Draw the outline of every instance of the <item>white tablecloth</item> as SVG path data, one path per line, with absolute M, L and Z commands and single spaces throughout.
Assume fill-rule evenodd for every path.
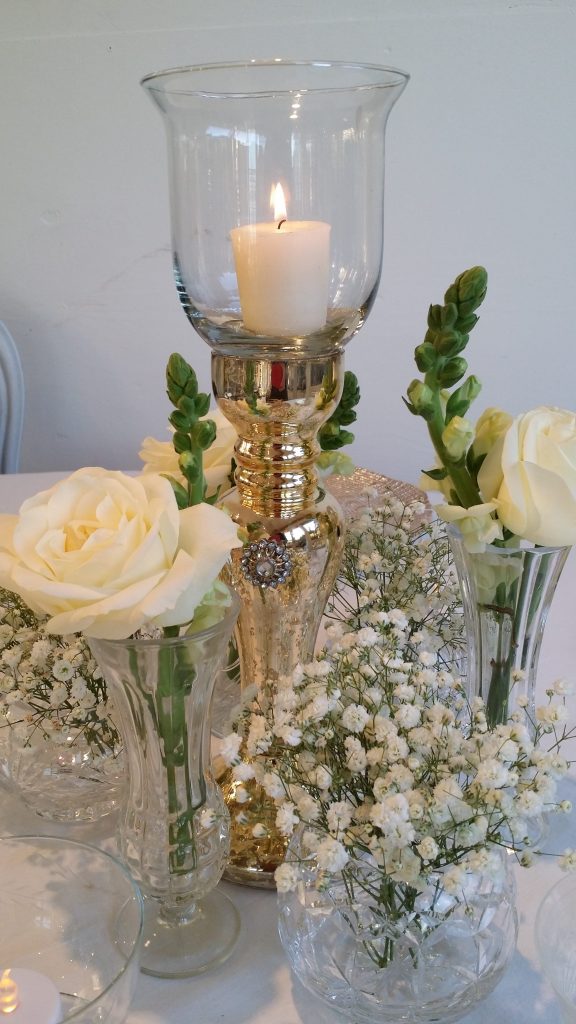
M 275 894 L 221 883 L 238 907 L 242 921 L 242 933 L 232 958 L 219 969 L 206 975 L 186 980 L 168 981 L 141 976 L 127 1024 L 310 1024 L 335 1024 L 343 1018 L 307 993 L 292 976 L 277 935 Z M 537 907 L 549 887 L 562 876 L 553 858 L 542 856 L 531 870 L 516 869 L 520 928 L 516 953 L 508 972 L 492 995 L 463 1020 L 465 1024 L 560 1024 L 561 1017 L 552 994 L 542 978 L 535 953 L 533 927 Z M 560 675 L 571 676 L 576 659 L 576 636 L 574 609 L 576 605 L 576 560 L 572 554 L 564 572 L 548 622 L 539 668 L 539 690 Z M 111 817 L 94 825 L 58 826 L 47 823 L 22 807 L 13 794 L 0 790 L 0 834 L 46 833 L 71 835 L 81 841 L 109 845 L 115 822 Z M 16 511 L 22 499 L 51 484 L 59 474 L 26 474 L 0 477 L 0 512 Z M 566 846 L 576 846 L 576 821 L 572 815 L 553 818 L 546 850 L 560 853 Z M 562 785 L 562 796 L 571 799 L 576 807 L 576 779 L 570 778 Z

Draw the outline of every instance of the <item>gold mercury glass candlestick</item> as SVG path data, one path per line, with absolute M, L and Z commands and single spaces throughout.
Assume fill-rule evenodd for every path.
M 337 573 L 343 545 L 343 518 L 337 502 L 320 489 L 314 465 L 319 452 L 316 432 L 335 410 L 343 387 L 343 347 L 363 324 L 376 296 L 381 271 L 383 224 L 384 140 L 387 117 L 409 76 L 393 69 L 348 63 L 275 61 L 172 69 L 147 76 L 142 83 L 162 113 L 168 137 L 174 274 L 181 303 L 193 326 L 211 346 L 213 390 L 220 407 L 238 432 L 236 486 L 224 501 L 246 537 L 243 549 L 234 553 L 228 577 L 243 602 L 237 627 L 242 689 L 255 684 L 265 699 L 272 694 L 279 678 L 311 658 L 322 613 Z M 229 774 L 223 785 L 232 819 L 232 851 L 226 877 L 254 885 L 272 888 L 274 870 L 283 859 L 285 840 L 275 829 L 275 808 L 254 785 L 244 783 L 240 795 Z M 272 188 L 275 199 L 273 216 L 268 208 Z

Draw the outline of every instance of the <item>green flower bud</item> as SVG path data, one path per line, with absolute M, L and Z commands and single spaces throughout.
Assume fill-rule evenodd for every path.
M 442 442 L 450 458 L 456 461 L 462 460 L 474 436 L 474 427 L 468 420 L 459 416 L 454 416 L 446 427 L 442 433 Z
M 434 394 L 431 388 L 421 381 L 416 379 L 412 381 L 408 388 L 407 393 L 409 401 L 416 413 L 422 416 L 426 419 L 430 419 L 434 414 L 435 407 Z
M 181 355 L 177 353 L 173 353 L 169 358 L 166 370 L 167 392 L 171 402 L 176 405 L 178 401 L 191 381 L 196 379 L 194 372 Z
M 203 417 L 208 414 L 210 406 L 210 395 L 206 393 L 198 393 L 195 399 L 195 409 L 197 417 Z
M 194 427 L 192 431 L 192 436 L 196 444 L 203 450 L 207 450 L 212 444 L 216 437 L 216 424 L 211 420 L 204 420 L 198 422 Z
M 176 431 L 173 436 L 173 445 L 177 453 L 182 453 L 191 449 L 192 445 L 190 437 L 187 433 Z
M 191 426 L 198 420 L 198 414 L 196 410 L 196 403 L 195 399 L 182 395 L 177 403 L 178 410 L 186 416 Z
M 176 431 L 188 432 L 192 425 L 188 417 L 183 413 L 175 409 L 169 416 L 169 421 Z
M 467 412 L 469 407 L 472 402 L 479 394 L 481 390 L 481 384 L 476 376 L 472 375 L 455 391 L 454 391 L 448 400 L 446 408 L 446 414 L 448 419 L 455 415 L 462 416 Z
M 442 325 L 442 307 L 437 304 L 430 305 L 427 319 L 428 327 L 434 330 L 440 329 Z
M 442 328 L 449 328 L 453 327 L 458 319 L 458 308 L 456 304 L 451 302 L 440 308 L 441 310 L 440 319 Z
M 184 451 L 180 454 L 179 461 L 179 467 L 182 473 L 190 483 L 196 483 L 199 479 L 202 472 L 202 465 L 201 460 L 192 451 Z
M 477 266 L 465 271 L 456 278 L 445 294 L 445 303 L 457 303 L 460 317 L 466 317 L 479 307 L 485 297 L 487 288 L 487 272 L 483 267 Z
M 466 342 L 464 342 L 460 333 L 450 328 L 445 328 L 438 332 L 436 336 L 435 345 L 436 350 L 443 355 L 451 356 L 455 355 L 465 347 Z
M 435 368 L 438 357 L 434 345 L 430 344 L 425 341 L 416 348 L 414 354 L 417 367 L 423 374 Z
M 447 361 L 438 375 L 438 380 L 442 387 L 450 387 L 463 377 L 468 367 L 466 360 L 462 357 L 457 356 Z

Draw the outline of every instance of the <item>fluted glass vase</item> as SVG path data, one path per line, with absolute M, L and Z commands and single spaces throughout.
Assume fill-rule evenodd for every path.
M 297 871 L 297 884 L 290 892 L 278 892 L 280 938 L 295 974 L 306 988 L 357 1024 L 431 1024 L 456 1022 L 493 990 L 514 953 L 517 925 L 514 882 L 507 853 L 496 848 L 490 871 L 467 873 L 461 887 L 444 887 L 442 870 L 430 875 L 425 891 L 392 879 L 370 859 L 351 859 L 342 871 L 332 873 L 320 869 L 303 842 L 304 827 L 299 825 L 290 843 L 286 859 Z
M 224 961 L 232 952 L 240 927 L 235 905 L 215 888 L 223 873 L 229 849 L 229 817 L 221 792 L 212 774 L 210 752 L 210 706 L 215 679 L 227 655 L 229 641 L 238 612 L 238 599 L 231 593 L 231 605 L 219 623 L 195 634 L 160 639 L 90 640 L 90 645 L 113 692 L 128 765 L 129 791 L 127 806 L 120 828 L 121 853 L 145 897 L 145 918 L 142 971 L 161 977 L 187 977 Z
M 526 706 L 530 719 L 534 722 L 537 666 L 547 616 L 558 581 L 570 549 L 566 547 L 502 547 L 489 544 L 483 552 L 472 552 L 468 550 L 458 529 L 450 525 L 447 530 L 460 583 L 467 634 L 467 679 L 469 696 L 480 696 L 485 700 L 488 725 L 492 727 L 505 722 L 520 700 Z

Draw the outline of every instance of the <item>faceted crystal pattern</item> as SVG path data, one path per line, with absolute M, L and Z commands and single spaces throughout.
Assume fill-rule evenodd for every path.
M 296 974 L 305 987 L 358 1024 L 430 1024 L 441 1020 L 445 1024 L 460 1019 L 496 986 L 514 951 L 517 926 L 512 879 L 503 853 L 503 872 L 499 881 L 478 874 L 464 901 L 443 891 L 439 874 L 414 911 L 391 921 L 384 905 L 376 903 L 366 890 L 378 891 L 378 871 L 357 862 L 353 868 L 357 882 L 341 875 L 319 877 L 317 871 L 303 860 L 300 864 L 300 880 L 296 891 L 279 894 L 280 938 Z

